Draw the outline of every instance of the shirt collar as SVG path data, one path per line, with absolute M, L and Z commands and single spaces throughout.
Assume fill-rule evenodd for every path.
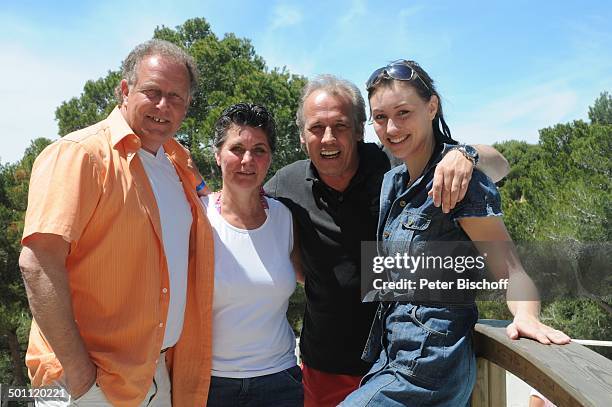
M 142 146 L 140 139 L 130 127 L 120 110 L 119 107 L 115 107 L 108 117 L 108 121 L 111 134 L 111 143 L 114 149 L 121 143 L 125 144 L 126 151 L 129 153 L 136 153 Z M 186 149 L 173 138 L 172 138 L 162 145 L 163 151 L 176 160 L 182 161 L 189 159 L 189 155 Z
M 430 158 L 423 171 L 423 174 L 425 174 L 431 169 L 437 165 L 448 151 L 448 144 L 437 144 L 435 147 L 431 157 Z
M 414 184 L 418 183 L 418 180 L 426 176 L 430 170 L 432 170 L 442 159 L 445 155 L 450 149 L 452 145 L 443 143 L 444 144 L 437 144 L 434 150 L 430 159 L 426 165 L 420 177 L 416 179 Z M 391 172 L 393 172 L 394 181 L 399 190 L 402 190 L 407 184 L 409 180 L 409 173 L 405 163 L 403 163 L 397 167 L 392 169 Z
M 113 148 L 116 148 L 119 144 L 123 142 L 127 151 L 132 153 L 141 148 L 141 143 L 139 137 L 135 135 L 135 134 L 128 124 L 120 110 L 119 107 L 115 107 L 108 117 L 108 121 L 110 130 L 111 142 Z

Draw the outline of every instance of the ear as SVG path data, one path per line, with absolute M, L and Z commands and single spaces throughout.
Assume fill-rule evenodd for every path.
M 362 125 L 357 128 L 355 133 L 356 135 L 356 141 L 363 141 L 364 137 L 365 130 L 364 125 Z
M 121 92 L 123 103 L 126 103 L 129 95 L 129 87 L 126 79 L 123 79 L 120 84 L 121 88 Z
M 218 166 L 221 167 L 221 163 L 220 156 L 218 151 L 216 151 L 214 155 L 215 155 L 215 159 Z
M 306 143 L 305 139 L 304 138 L 303 131 L 300 131 L 300 143 L 303 145 L 307 144 Z
M 437 113 L 438 112 L 439 100 L 437 95 L 432 95 L 428 103 L 428 105 L 427 109 L 428 109 L 429 120 L 433 120 Z

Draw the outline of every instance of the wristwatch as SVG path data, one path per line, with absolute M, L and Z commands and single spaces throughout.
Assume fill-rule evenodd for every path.
M 479 156 L 478 152 L 473 146 L 466 144 L 457 144 L 459 145 L 452 146 L 451 150 L 457 150 L 463 154 L 465 158 L 469 160 L 475 166 L 478 164 L 479 160 Z

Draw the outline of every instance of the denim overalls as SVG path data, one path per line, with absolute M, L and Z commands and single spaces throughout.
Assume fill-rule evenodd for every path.
M 461 303 L 446 304 L 439 302 L 431 303 L 406 300 L 401 302 L 382 302 L 373 323 L 371 332 L 363 356 L 364 360 L 376 362 L 368 374 L 364 377 L 360 388 L 347 397 L 341 406 L 468 406 L 476 375 L 475 357 L 472 346 L 471 334 L 479 315 L 473 297 Z M 434 206 L 432 198 L 426 194 L 432 188 L 435 166 L 443 156 L 443 147 L 439 146 L 424 170 L 422 175 L 408 188 L 409 174 L 404 164 L 386 173 L 382 184 L 377 238 L 379 255 L 387 256 L 405 252 L 413 252 L 425 241 L 470 241 L 468 237 L 458 224 L 457 219 L 464 217 L 501 216 L 501 203 L 499 194 L 493 182 L 478 170 L 474 171 L 465 198 L 448 214 L 444 214 L 440 208 Z

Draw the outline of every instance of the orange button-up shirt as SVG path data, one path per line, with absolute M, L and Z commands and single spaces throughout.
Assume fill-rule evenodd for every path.
M 120 406 L 133 406 L 142 402 L 152 382 L 164 335 L 169 301 L 168 283 L 169 279 L 158 210 L 153 192 L 137 151 L 141 146 L 140 140 L 129 127 L 119 110 L 115 109 L 108 118 L 92 126 L 65 136 L 45 149 L 36 160 L 31 177 L 23 240 L 36 233 L 57 234 L 71 243 L 66 262 L 75 320 L 92 361 L 97 367 L 97 382 L 110 402 Z M 173 139 L 163 145 L 180 178 L 193 215 L 189 244 L 188 283 L 184 325 L 179 341 L 167 355 L 172 383 L 173 406 L 205 405 L 210 380 L 213 277 L 213 241 L 211 228 L 196 194 L 193 166 L 189 153 Z M 33 386 L 49 385 L 62 375 L 62 367 L 34 320 L 31 329 L 26 361 Z

